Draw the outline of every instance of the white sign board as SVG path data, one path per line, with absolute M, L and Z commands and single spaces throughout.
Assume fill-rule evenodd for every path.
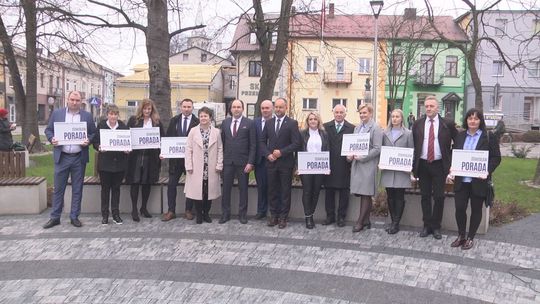
M 388 170 L 410 172 L 412 171 L 412 165 L 414 152 L 414 148 L 409 148 L 386 146 L 382 146 L 379 161 L 379 168 L 382 170 Z
M 70 123 L 66 122 L 54 122 L 54 138 L 58 141 L 58 145 L 80 145 L 84 143 L 87 139 L 87 122 L 74 122 Z
M 352 156 L 356 155 L 361 156 L 367 156 L 369 151 L 370 139 L 370 133 L 355 133 L 351 134 L 344 134 L 343 137 L 341 151 L 341 156 Z
M 160 149 L 160 132 L 159 127 L 153 127 L 151 128 L 131 128 L 131 136 L 132 150 L 149 149 Z
M 487 178 L 488 172 L 488 167 L 489 151 L 481 150 L 464 150 L 454 149 L 452 152 L 452 165 L 451 163 L 450 173 L 455 176 L 462 176 L 480 178 Z
M 328 150 L 323 152 L 298 152 L 298 174 L 330 174 L 330 165 L 329 154 Z
M 488 113 L 484 113 L 484 117 L 486 126 L 489 127 L 494 127 L 497 125 L 498 121 L 503 119 L 503 113 L 499 113 L 489 112 Z
M 100 151 L 131 151 L 131 134 L 130 130 L 120 130 L 100 129 Z
M 164 158 L 185 158 L 185 150 L 187 141 L 187 137 L 161 137 L 161 152 L 160 156 Z

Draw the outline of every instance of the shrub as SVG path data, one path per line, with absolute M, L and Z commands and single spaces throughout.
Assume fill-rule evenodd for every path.
M 384 217 L 388 216 L 388 211 L 387 198 L 386 191 L 382 190 L 377 193 L 374 199 L 373 203 L 373 207 L 371 211 L 371 215 Z
M 533 146 L 525 145 L 521 145 L 523 146 L 516 147 L 516 145 L 512 144 L 511 147 L 511 151 L 513 155 L 517 158 L 526 158 L 529 152 L 532 150 Z
M 526 209 L 520 206 L 515 202 L 507 203 L 503 203 L 499 200 L 495 200 L 494 204 L 490 209 L 490 225 L 498 226 L 514 221 L 518 220 L 525 217 L 529 214 Z
M 540 143 L 540 131 L 532 130 L 530 130 L 523 134 L 523 140 L 524 142 L 533 143 Z

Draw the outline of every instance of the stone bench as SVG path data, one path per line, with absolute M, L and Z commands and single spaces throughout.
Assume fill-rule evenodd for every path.
M 45 177 L 12 177 L 10 178 L 0 177 L 0 214 L 38 214 L 47 208 L 47 183 Z

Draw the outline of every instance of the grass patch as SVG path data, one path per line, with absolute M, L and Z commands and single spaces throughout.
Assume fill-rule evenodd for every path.
M 53 186 L 54 182 L 54 162 L 52 152 L 51 154 L 41 155 L 30 155 L 31 163 L 29 168 L 26 169 L 27 176 L 41 176 L 46 178 L 48 186 Z M 94 160 L 94 150 L 91 146 L 89 149 L 90 153 L 90 162 L 86 165 L 85 176 L 93 176 Z
M 538 160 L 539 159 L 522 159 L 507 157 L 503 157 L 501 164 L 496 170 L 493 177 L 495 188 L 496 200 L 501 201 L 505 204 L 515 203 L 519 206 L 524 208 L 529 212 L 535 213 L 540 212 L 540 189 L 531 188 L 519 182 L 529 180 L 533 178 Z

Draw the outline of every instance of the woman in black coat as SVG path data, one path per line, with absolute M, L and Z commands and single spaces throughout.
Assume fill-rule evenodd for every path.
M 501 162 L 501 155 L 499 145 L 498 138 L 491 133 L 487 131 L 483 114 L 480 110 L 473 108 L 466 113 L 463 124 L 466 129 L 458 134 L 454 143 L 453 149 L 476 150 L 485 150 L 489 151 L 488 167 L 488 175 L 483 178 L 476 178 L 456 176 L 454 184 L 455 200 L 455 215 L 458 227 L 458 236 L 456 240 L 451 243 L 451 247 L 460 247 L 464 250 L 471 249 L 474 245 L 474 238 L 482 218 L 482 206 L 486 198 L 488 186 L 488 181 L 494 171 Z M 466 238 L 466 232 L 467 216 L 466 211 L 470 199 L 471 211 L 469 231 Z
M 127 164 L 127 154 L 130 151 L 101 151 L 101 145 L 100 130 L 127 130 L 128 128 L 122 121 L 118 120 L 119 110 L 116 105 L 112 104 L 107 107 L 107 119 L 101 121 L 98 125 L 98 131 L 95 136 L 93 145 L 96 150 L 100 151 L 98 159 L 98 168 L 101 185 L 101 202 L 102 224 L 108 224 L 109 210 L 109 200 L 114 223 L 119 224 L 124 223 L 120 217 L 119 207 L 120 195 L 120 187 L 124 177 Z
M 315 152 L 328 151 L 328 136 L 324 130 L 320 116 L 316 112 L 312 112 L 307 115 L 305 123 L 306 128 L 301 131 L 302 143 L 302 147 L 301 151 L 310 152 Z M 303 188 L 302 200 L 304 209 L 306 225 L 306 229 L 313 229 L 315 225 L 313 217 L 317 204 L 321 187 L 324 181 L 325 174 L 304 174 L 300 176 L 302 182 Z
M 160 157 L 160 149 L 145 149 L 141 150 L 135 150 L 130 153 L 128 159 L 128 166 L 126 174 L 126 183 L 131 184 L 130 193 L 132 204 L 132 217 L 135 222 L 140 222 L 137 209 L 137 205 L 139 190 L 139 185 L 141 185 L 142 201 L 140 212 L 143 217 L 148 218 L 152 218 L 147 209 L 147 205 L 150 194 L 151 186 L 158 181 L 161 164 Z M 161 136 L 164 136 L 164 129 L 155 105 L 153 101 L 149 99 L 144 99 L 138 108 L 135 116 L 130 117 L 127 126 L 130 128 L 144 128 L 159 127 Z
M 0 109 L 0 151 L 10 151 L 13 143 L 12 134 L 11 132 L 16 128 L 16 124 L 10 123 L 7 117 L 8 111 L 4 109 Z

